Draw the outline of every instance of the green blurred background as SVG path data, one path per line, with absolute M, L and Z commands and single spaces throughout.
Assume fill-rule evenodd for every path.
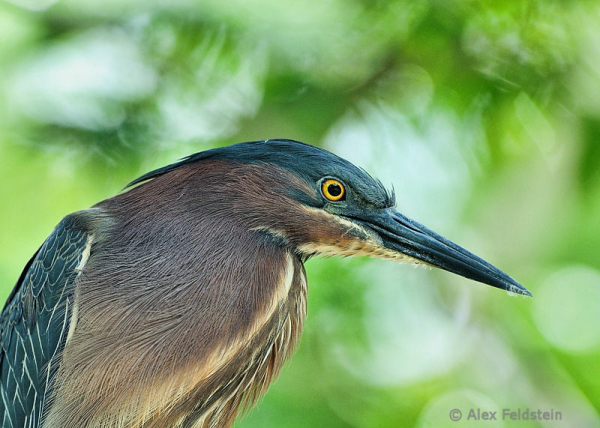
M 532 299 L 519 297 L 442 272 L 365 259 L 310 260 L 307 265 L 310 292 L 307 322 L 300 349 L 261 403 L 237 427 L 325 427 L 600 426 L 600 4 L 596 1 L 468 1 L 400 0 L 243 1 L 79 0 L 14 0 L 0 3 L 0 284 L 6 297 L 28 259 L 63 216 L 114 194 L 136 176 L 193 152 L 246 140 L 281 137 L 301 140 L 330 150 L 362 166 L 396 190 L 400 210 L 492 262 L 526 285 L 536 296 Z M 562 411 L 562 421 L 465 421 L 470 408 L 501 412 L 503 408 Z M 451 422 L 449 412 L 456 407 L 464 413 L 461 422 Z

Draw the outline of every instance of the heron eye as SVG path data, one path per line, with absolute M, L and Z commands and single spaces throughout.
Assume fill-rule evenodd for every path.
M 321 188 L 323 194 L 328 200 L 333 201 L 338 201 L 343 199 L 345 195 L 345 191 L 344 187 L 342 183 L 336 180 L 332 179 L 327 179 L 329 180 L 324 181 Z

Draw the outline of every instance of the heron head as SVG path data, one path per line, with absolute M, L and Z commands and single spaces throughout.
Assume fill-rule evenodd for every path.
M 399 212 L 396 206 L 394 195 L 363 169 L 325 150 L 291 140 L 269 140 L 237 144 L 192 155 L 177 163 L 149 173 L 134 181 L 131 185 L 159 176 L 186 165 L 192 165 L 201 172 L 209 165 L 219 165 L 221 182 L 215 186 L 223 186 L 222 197 L 229 201 L 232 216 L 239 216 L 248 228 L 281 245 L 289 247 L 304 260 L 314 255 L 330 256 L 335 255 L 347 256 L 364 255 L 432 266 L 505 290 L 525 295 L 532 295 L 529 291 L 505 273 L 482 259 Z

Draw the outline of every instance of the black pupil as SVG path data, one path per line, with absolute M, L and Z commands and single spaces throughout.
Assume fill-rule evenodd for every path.
M 333 183 L 328 185 L 328 191 L 331 196 L 336 197 L 340 196 L 342 192 L 342 189 L 340 185 L 338 184 Z

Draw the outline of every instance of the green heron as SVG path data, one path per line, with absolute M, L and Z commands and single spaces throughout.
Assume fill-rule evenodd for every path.
M 3 427 L 230 427 L 240 409 L 251 407 L 275 379 L 298 343 L 306 313 L 307 282 L 303 262 L 315 255 L 365 255 L 434 266 L 495 287 L 530 296 L 525 288 L 494 266 L 396 211 L 394 196 L 364 170 L 324 150 L 292 140 L 271 140 L 243 143 L 194 154 L 178 162 L 146 174 L 127 185 L 129 190 L 64 218 L 25 267 L 3 309 L 1 323 L 1 418 Z

